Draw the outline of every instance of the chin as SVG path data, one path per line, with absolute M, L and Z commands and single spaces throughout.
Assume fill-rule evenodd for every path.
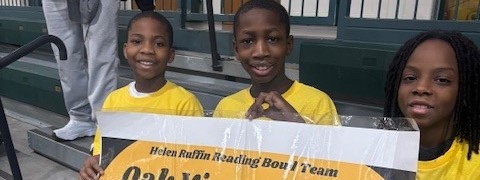
M 147 80 L 151 80 L 155 78 L 155 76 L 145 75 L 138 75 L 137 77 L 140 79 Z
M 263 77 L 253 76 L 255 78 L 252 78 L 252 80 L 253 82 L 262 84 L 271 82 L 272 80 L 272 79 L 267 77 Z
M 420 129 L 422 129 L 428 126 L 428 125 L 430 121 L 427 119 L 423 119 L 413 118 L 417 124 Z
M 267 84 L 271 81 L 265 80 L 255 80 L 254 83 L 257 84 Z

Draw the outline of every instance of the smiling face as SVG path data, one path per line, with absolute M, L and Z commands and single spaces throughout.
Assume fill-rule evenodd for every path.
M 398 105 L 403 114 L 407 117 L 415 119 L 421 130 L 432 129 L 440 129 L 446 127 L 454 114 L 454 108 L 456 103 L 459 83 L 459 75 L 457 61 L 454 50 L 449 44 L 441 40 L 436 39 L 432 39 L 423 42 L 417 47 L 411 55 L 402 74 L 402 77 L 398 94 Z
M 273 86 L 276 84 L 281 84 L 283 81 L 288 80 L 285 74 L 285 59 L 287 55 L 289 55 L 292 49 L 293 37 L 288 35 L 286 31 L 286 26 L 280 22 L 279 18 L 273 12 L 268 10 L 255 8 L 245 13 L 240 15 L 236 29 L 234 46 L 237 58 L 241 63 L 243 67 L 249 74 L 252 80 L 253 84 L 269 84 Z
M 133 71 L 137 82 L 156 80 L 166 81 L 164 75 L 168 63 L 172 62 L 174 58 L 174 50 L 169 43 L 169 35 L 165 26 L 155 19 L 148 17 L 144 17 L 133 22 L 129 31 L 128 32 L 128 36 L 127 43 L 124 44 L 124 55 Z

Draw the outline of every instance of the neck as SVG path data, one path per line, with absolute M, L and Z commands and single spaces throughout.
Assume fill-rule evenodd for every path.
M 429 128 L 424 129 L 420 129 L 421 136 L 420 137 L 420 144 L 422 147 L 431 148 L 436 147 L 440 145 L 452 137 L 453 128 L 453 124 L 450 120 L 445 123 Z
M 166 83 L 167 82 L 165 78 L 156 78 L 158 79 L 142 80 L 136 80 L 135 87 L 138 92 L 147 93 L 152 93 L 157 91 L 163 87 Z
M 452 118 L 449 119 L 451 120 L 441 121 L 445 123 L 438 124 L 429 128 L 420 128 L 420 132 L 421 134 L 420 138 L 420 142 L 419 161 L 428 161 L 433 160 L 441 156 L 446 152 L 447 152 L 453 141 L 452 132 L 453 127 Z
M 420 146 L 419 153 L 419 160 L 422 161 L 430 161 L 436 159 L 441 156 L 445 154 L 450 148 L 454 140 L 453 137 L 452 139 L 448 139 L 445 141 L 434 147 L 426 147 Z
M 257 97 L 261 92 L 267 93 L 270 92 L 275 91 L 281 94 L 285 93 L 292 85 L 294 81 L 290 79 L 285 75 L 278 77 L 269 82 L 265 83 L 253 83 L 251 89 L 250 88 L 250 93 L 253 97 Z

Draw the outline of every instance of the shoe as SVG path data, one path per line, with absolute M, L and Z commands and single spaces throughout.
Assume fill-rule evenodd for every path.
M 57 137 L 64 140 L 73 140 L 82 137 L 88 136 L 92 136 L 94 135 L 96 130 L 96 126 L 94 122 L 86 122 L 80 121 L 70 120 L 67 125 L 66 125 L 62 128 L 57 129 L 53 131 L 56 137 Z

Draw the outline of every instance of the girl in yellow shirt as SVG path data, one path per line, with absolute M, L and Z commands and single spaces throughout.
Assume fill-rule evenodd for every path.
M 480 53 L 477 46 L 468 38 L 457 32 L 441 31 L 429 31 L 420 34 L 406 42 L 397 53 L 390 66 L 385 87 L 386 100 L 383 114 L 387 117 L 403 117 L 414 118 L 420 129 L 420 148 L 417 179 L 480 179 L 480 157 L 479 153 L 480 133 Z

